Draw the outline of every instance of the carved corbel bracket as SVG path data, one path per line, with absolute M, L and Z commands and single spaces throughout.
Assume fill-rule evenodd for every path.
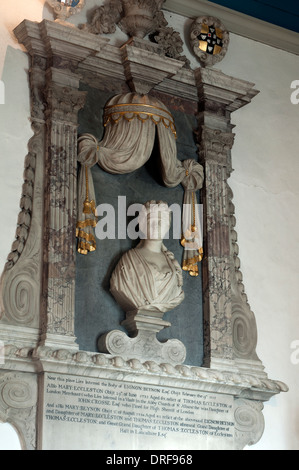
M 1 278 L 1 307 L 0 318 L 3 323 L 9 325 L 17 325 L 22 328 L 29 327 L 36 329 L 39 327 L 39 315 L 41 246 L 42 231 L 41 224 L 43 181 L 43 166 L 40 157 L 42 153 L 45 136 L 43 122 L 33 121 L 32 126 L 34 134 L 29 143 L 29 152 L 25 160 L 24 180 L 20 205 L 21 211 L 18 217 L 16 235 L 16 239 L 13 243 L 11 252 L 8 257 L 8 261 Z M 1 338 L 6 341 L 4 326 L 1 332 Z
M 37 405 L 37 376 L 34 374 L 18 373 L 6 371 L 0 373 L 0 421 L 12 424 L 17 431 L 21 442 L 22 448 L 28 450 L 36 450 L 36 427 Z
M 243 450 L 247 445 L 251 446 L 259 442 L 264 432 L 265 425 L 263 413 L 262 413 L 264 406 L 261 402 L 242 399 L 236 399 L 234 403 L 235 409 L 234 416 L 235 414 L 235 450 Z

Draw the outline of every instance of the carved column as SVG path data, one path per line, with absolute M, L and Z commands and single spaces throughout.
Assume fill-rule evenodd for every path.
M 47 176 L 45 190 L 44 235 L 43 303 L 42 333 L 41 340 L 43 345 L 64 344 L 70 347 L 79 348 L 75 344 L 74 329 L 75 265 L 76 237 L 75 233 L 76 221 L 76 207 L 77 199 L 76 195 L 77 175 L 77 113 L 84 105 L 86 93 L 78 91 L 79 85 L 79 78 L 70 72 L 51 67 L 47 72 L 47 89 L 46 94 L 48 107 L 46 113 L 46 124 L 47 128 L 45 170 Z
M 236 278 L 235 259 L 236 251 L 232 241 L 233 207 L 231 203 L 232 193 L 228 184 L 228 180 L 232 171 L 231 158 L 231 151 L 234 141 L 233 126 L 231 122 L 231 113 L 248 103 L 258 92 L 253 90 L 254 84 L 226 76 L 218 70 L 201 68 L 195 72 L 199 99 L 199 130 L 200 158 L 205 170 L 205 183 L 203 193 L 204 219 L 204 248 L 205 256 L 203 262 L 204 296 L 205 359 L 205 366 L 214 368 L 238 370 L 239 366 L 236 362 L 236 345 L 240 336 L 240 329 L 234 322 L 234 316 L 235 300 L 234 287 L 238 282 Z M 250 338 L 256 336 L 253 323 L 251 322 Z
M 206 256 L 203 261 L 204 301 L 205 354 L 205 359 L 209 367 L 220 367 L 219 360 L 225 369 L 229 361 L 233 360 L 233 345 L 231 329 L 231 313 L 232 309 L 231 298 L 231 274 L 229 240 L 229 202 L 227 181 L 229 170 L 226 157 L 233 143 L 234 135 L 203 126 L 201 137 L 202 141 L 201 152 L 205 169 L 205 186 L 203 192 L 203 202 L 205 214 L 204 240 Z
M 46 52 L 48 67 L 46 74 L 46 84 L 45 95 L 47 106 L 45 113 L 46 125 L 45 156 L 45 183 L 43 257 L 41 336 L 40 345 L 79 350 L 74 333 L 75 297 L 75 272 L 77 189 L 77 141 L 78 113 L 85 103 L 86 93 L 79 91 L 80 77 L 77 73 L 78 65 L 87 58 L 96 54 L 107 44 L 108 40 L 94 36 L 87 37 L 84 33 L 74 28 L 66 28 L 51 22 L 43 21 L 40 25 L 40 35 Z
M 40 24 L 24 20 L 15 31 L 17 38 L 26 48 L 32 58 L 34 77 L 32 87 L 32 116 L 35 133 L 32 143 L 34 151 L 29 154 L 25 181 L 27 190 L 32 190 L 33 184 L 30 179 L 37 173 L 36 186 L 34 186 L 34 207 L 30 208 L 28 197 L 22 199 L 26 207 L 21 216 L 19 232 L 26 242 L 24 258 L 26 269 L 26 279 L 20 278 L 19 272 L 22 267 L 18 254 L 22 247 L 18 240 L 10 257 L 10 266 L 14 264 L 15 274 L 19 276 L 17 285 L 10 282 L 11 298 L 15 297 L 23 310 L 19 315 L 23 325 L 30 320 L 37 329 L 36 340 L 43 346 L 73 349 L 78 350 L 74 334 L 75 247 L 77 164 L 77 138 L 78 112 L 85 104 L 85 93 L 79 91 L 80 77 L 77 73 L 79 65 L 87 59 L 96 55 L 110 40 L 87 34 L 75 28 L 66 27 L 54 22 L 44 20 Z M 13 305 L 6 305 L 7 317 L 12 316 L 16 310 Z M 31 221 L 30 237 L 26 240 L 26 231 Z M 30 310 L 26 302 L 29 298 L 32 305 Z M 34 266 L 29 265 L 31 257 Z M 6 274 L 2 282 L 6 283 Z M 12 323 L 9 317 L 9 328 Z

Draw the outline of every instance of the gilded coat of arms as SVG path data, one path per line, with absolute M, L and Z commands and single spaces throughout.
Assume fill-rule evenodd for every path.
M 191 27 L 190 39 L 192 50 L 203 66 L 210 66 L 222 60 L 227 52 L 229 41 L 229 34 L 222 22 L 216 18 L 212 17 L 198 17 L 193 23 Z

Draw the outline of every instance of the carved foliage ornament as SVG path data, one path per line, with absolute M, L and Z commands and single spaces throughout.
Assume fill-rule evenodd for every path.
M 211 66 L 221 61 L 226 54 L 229 43 L 229 34 L 222 22 L 218 19 L 213 17 L 207 17 L 203 16 L 197 18 L 192 24 L 190 32 L 190 45 L 195 55 L 199 60 L 202 66 Z
M 64 23 L 66 19 L 73 15 L 78 13 L 82 10 L 85 5 L 85 0 L 46 0 L 49 5 L 53 8 L 56 15 L 57 16 L 56 21 Z

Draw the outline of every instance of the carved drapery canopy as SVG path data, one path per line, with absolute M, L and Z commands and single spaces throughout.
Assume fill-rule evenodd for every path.
M 81 164 L 78 191 L 78 220 L 77 225 L 78 251 L 83 254 L 96 249 L 96 242 L 93 230 L 96 224 L 96 203 L 90 168 L 97 163 L 105 171 L 112 174 L 124 174 L 133 172 L 142 166 L 149 160 L 154 146 L 156 130 L 158 135 L 162 170 L 162 178 L 165 186 L 172 188 L 182 183 L 185 190 L 183 218 L 182 225 L 184 230 L 183 237 L 184 254 L 183 269 L 187 271 L 193 276 L 198 276 L 198 267 L 197 263 L 201 261 L 203 252 L 201 231 L 196 193 L 203 185 L 203 167 L 191 158 L 181 162 L 177 156 L 176 138 L 177 132 L 173 116 L 164 104 L 157 99 L 148 95 L 142 95 L 135 93 L 116 95 L 106 104 L 104 112 L 104 124 L 106 131 L 103 139 L 100 143 L 90 134 L 82 135 L 79 140 L 78 160 Z

